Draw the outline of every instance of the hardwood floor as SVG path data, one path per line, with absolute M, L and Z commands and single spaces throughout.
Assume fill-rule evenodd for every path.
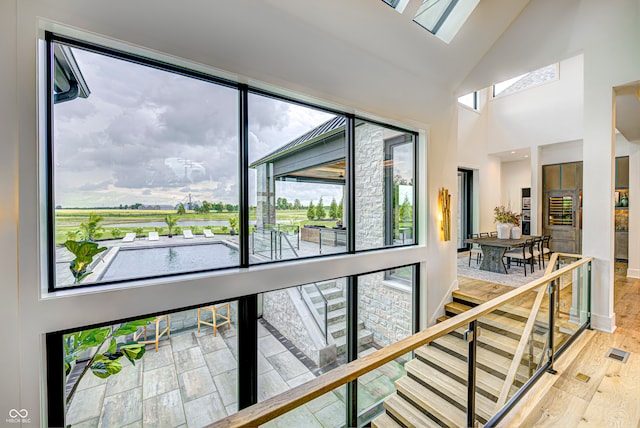
M 622 427 L 640 427 L 640 280 L 623 277 L 626 270 L 619 264 L 616 268 L 614 301 L 618 327 L 613 334 L 587 330 L 576 342 L 556 363 L 557 375 L 546 374 L 500 424 L 501 427 Z M 626 363 L 604 357 L 612 347 L 628 351 L 630 355 Z M 580 373 L 591 377 L 586 383 L 575 378 Z

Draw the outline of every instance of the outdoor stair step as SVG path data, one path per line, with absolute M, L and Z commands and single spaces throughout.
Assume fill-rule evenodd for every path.
M 491 329 L 504 335 L 508 335 L 515 339 L 519 340 L 524 329 L 525 323 L 521 321 L 517 321 L 494 313 L 489 313 L 479 318 L 478 322 L 481 327 L 485 329 Z M 445 305 L 445 310 L 447 315 L 456 315 L 461 314 L 473 308 L 472 307 L 456 302 L 450 302 Z
M 339 297 L 341 298 L 332 299 L 327 301 L 327 309 L 329 312 L 346 307 L 346 299 Z M 315 302 L 314 306 L 319 314 L 323 314 L 324 310 L 324 302 Z
M 329 325 L 346 320 L 346 308 L 340 308 L 340 309 L 329 311 L 327 315 L 327 322 Z
M 339 298 L 344 298 L 342 290 L 338 288 L 334 287 L 335 288 L 329 288 L 322 291 L 322 295 L 328 300 Z M 321 294 L 314 288 L 308 287 L 310 288 L 306 288 L 306 292 L 313 303 L 317 303 L 322 301 Z
M 399 424 L 392 418 L 386 413 L 382 413 L 376 417 L 371 423 L 371 428 L 403 428 L 403 426 Z
M 429 428 L 440 428 L 439 424 L 413 405 L 412 403 L 408 402 L 396 394 L 393 394 L 386 398 L 383 404 L 387 413 L 393 415 L 394 418 L 399 421 L 405 426 L 409 428 L 420 428 L 424 427 Z
M 486 367 L 486 370 L 492 371 L 496 373 L 499 378 L 504 379 L 511 365 L 512 360 L 503 356 L 497 354 L 481 347 L 477 347 L 477 364 Z M 460 358 L 467 359 L 468 347 L 467 342 L 452 335 L 448 334 L 437 339 L 432 346 L 438 346 L 451 353 L 456 355 Z M 520 363 L 516 375 L 516 380 L 523 383 L 529 379 L 528 372 L 528 368 Z
M 358 331 L 358 346 L 363 345 L 371 343 L 373 340 L 373 334 L 371 331 L 364 329 Z M 346 350 L 346 335 L 338 337 L 334 339 L 336 346 L 336 350 L 337 354 L 343 354 Z
M 432 367 L 418 359 L 414 359 L 405 364 L 405 368 L 410 376 L 431 389 L 435 389 L 437 394 L 450 401 L 455 401 L 460 409 L 466 409 L 467 405 L 467 386 L 466 382 L 460 382 L 452 377 Z M 481 423 L 485 423 L 492 417 L 495 409 L 495 402 L 480 394 L 476 394 L 476 414 Z
M 468 377 L 468 367 L 466 360 L 462 360 L 434 346 L 426 345 L 416 349 L 416 354 L 418 358 L 432 365 L 436 366 L 435 368 L 441 371 L 446 371 L 450 376 L 454 376 L 465 382 Z M 504 381 L 493 374 L 479 368 L 476 369 L 476 388 L 481 391 L 497 400 L 503 385 Z
M 336 281 L 325 281 L 321 282 L 317 282 L 316 284 L 320 290 L 324 290 L 323 291 L 330 288 L 337 288 L 336 283 Z
M 334 339 L 342 336 L 346 335 L 346 322 L 337 322 L 339 323 L 329 324 L 328 328 L 329 332 L 329 333 Z M 365 322 L 361 321 L 358 324 L 358 330 L 360 330 L 364 329 L 364 323 Z
M 408 399 L 413 405 L 422 409 L 445 426 L 452 427 L 461 427 L 466 426 L 466 413 L 449 402 L 408 376 L 404 376 L 394 382 L 398 393 L 404 398 Z

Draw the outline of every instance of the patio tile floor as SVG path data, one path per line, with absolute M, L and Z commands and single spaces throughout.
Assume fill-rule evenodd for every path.
M 121 372 L 104 380 L 89 373 L 83 377 L 73 400 L 67 411 L 67 423 L 75 427 L 122 427 L 126 426 L 153 427 L 200 427 L 211 423 L 237 411 L 237 360 L 235 355 L 236 329 L 225 327 L 214 337 L 210 328 L 204 329 L 199 333 L 195 330 L 172 334 L 171 339 L 162 341 L 158 353 L 150 344 L 144 357 L 133 366 L 124 360 Z M 313 379 L 316 376 L 259 323 L 258 327 L 259 399 L 263 400 Z M 266 424 L 267 427 L 317 426 L 322 427 L 338 426 L 344 419 L 344 386 Z M 404 371 L 399 364 L 393 362 L 397 367 L 384 367 L 368 375 L 359 389 L 362 405 L 367 406 L 394 391 L 393 382 Z M 385 377 L 383 369 L 394 376 L 390 379 Z

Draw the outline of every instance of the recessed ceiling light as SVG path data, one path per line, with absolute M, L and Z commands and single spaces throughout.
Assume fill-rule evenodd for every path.
M 524 158 L 528 158 L 530 156 L 528 155 L 524 155 Z
M 517 151 L 512 151 L 511 154 L 515 154 L 516 152 Z

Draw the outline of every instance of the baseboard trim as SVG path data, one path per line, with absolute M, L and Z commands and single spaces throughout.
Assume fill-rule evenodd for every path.
M 452 292 L 459 288 L 459 283 L 457 279 L 452 282 L 449 288 L 444 295 L 442 300 L 437 307 L 436 311 L 428 321 L 427 326 L 431 326 L 435 324 L 437 319 L 445 314 L 444 305 L 452 301 Z
M 640 279 L 640 269 L 629 269 L 631 268 L 627 269 L 627 277 L 629 278 L 633 278 Z
M 591 326 L 593 329 L 609 333 L 613 333 L 616 329 L 616 314 L 612 312 L 611 316 L 606 316 L 593 313 L 591 315 Z

